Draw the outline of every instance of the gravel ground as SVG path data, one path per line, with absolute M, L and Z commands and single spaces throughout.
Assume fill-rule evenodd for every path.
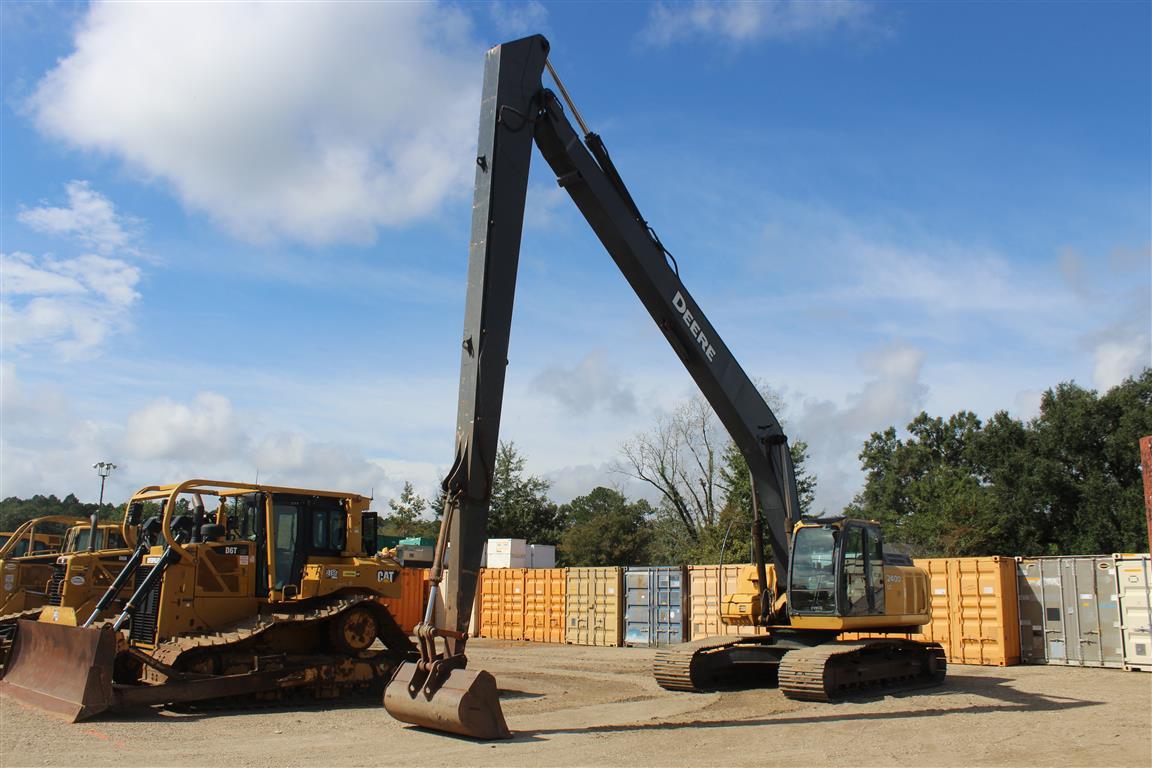
M 1051 667 L 950 667 L 948 683 L 939 688 L 848 703 L 824 704 L 790 701 L 774 689 L 695 694 L 659 690 L 649 672 L 654 653 L 646 649 L 600 648 L 475 640 L 470 643 L 471 668 L 491 670 L 501 687 L 504 710 L 515 739 L 497 743 L 476 743 L 398 724 L 376 703 L 315 703 L 254 711 L 181 714 L 157 710 L 108 717 L 71 725 L 0 696 L 0 766 L 378 766 L 392 762 L 431 766 L 738 766 L 742 765 L 947 766 L 1152 766 L 1152 675 L 1116 670 Z

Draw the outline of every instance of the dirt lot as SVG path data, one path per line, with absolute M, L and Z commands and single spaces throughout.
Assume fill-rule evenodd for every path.
M 981 668 L 952 666 L 948 683 L 938 689 L 836 705 L 792 702 L 774 690 L 690 694 L 661 691 L 648 672 L 654 652 L 638 649 L 539 645 L 477 640 L 470 645 L 473 666 L 494 672 L 501 686 L 505 714 L 517 737 L 509 742 L 480 744 L 399 725 L 373 704 L 309 705 L 241 713 L 182 714 L 146 712 L 69 725 L 5 698 L 0 703 L 0 763 L 4 766 L 380 766 L 399 761 L 414 765 L 495 766 L 620 765 L 634 766 L 839 765 L 852 766 L 925 765 L 1131 766 L 1151 764 L 1152 675 L 1115 670 L 1044 667 Z M 522 669 L 547 670 L 527 675 Z

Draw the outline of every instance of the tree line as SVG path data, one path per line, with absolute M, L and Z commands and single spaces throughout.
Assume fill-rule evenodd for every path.
M 1101 395 L 1068 381 L 1043 393 L 1038 416 L 1023 422 L 1000 410 L 985 423 L 969 410 L 943 417 L 920 413 L 900 433 L 894 425 L 868 436 L 859 455 L 865 478 L 862 489 L 844 510 L 813 510 L 817 477 L 808 469 L 808 444 L 797 438 L 791 445 L 802 514 L 835 513 L 883 522 L 886 540 L 916 556 L 1093 554 L 1120 551 L 1149 551 L 1144 523 L 1138 438 L 1152 433 L 1152 368 Z M 702 397 L 693 397 L 659 419 L 653 427 L 624 444 L 614 470 L 621 476 L 649 489 L 652 500 L 628 497 L 618 488 L 601 486 L 562 505 L 549 499 L 549 482 L 526 471 L 526 459 L 512 442 L 500 444 L 496 460 L 488 528 L 492 538 L 517 538 L 557 546 L 562 565 L 583 566 L 748 562 L 751 556 L 751 491 L 747 464 Z M 444 501 L 443 494 L 425 500 L 408 481 L 381 518 L 380 532 L 387 535 L 436 537 Z M 44 514 L 88 515 L 94 507 L 69 497 L 8 498 L 0 502 L 0 529 L 11 530 L 21 520 Z M 118 519 L 123 511 L 108 503 L 99 509 L 102 519 Z M 779 411 L 779 400 L 768 391 L 769 402 Z

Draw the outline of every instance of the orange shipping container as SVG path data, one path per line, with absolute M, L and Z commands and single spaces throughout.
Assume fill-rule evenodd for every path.
M 914 564 L 928 572 L 930 581 L 930 607 L 931 621 L 915 633 L 894 635 L 920 641 L 937 642 L 943 646 L 949 663 L 997 666 L 1020 664 L 1019 619 L 1015 559 L 994 556 L 987 557 L 916 559 Z M 852 639 L 874 636 L 868 633 L 846 633 L 841 639 Z
M 598 568 L 567 568 L 565 595 L 565 642 L 572 644 L 603 646 L 621 646 L 623 638 L 622 625 L 623 613 L 622 584 L 622 569 L 618 567 L 602 567 Z
M 525 636 L 525 597 L 526 569 L 520 568 L 481 568 L 480 587 L 480 620 L 478 629 L 481 637 L 509 640 L 523 640 Z
M 428 576 L 431 569 L 419 568 L 400 568 L 399 575 L 401 594 L 399 598 L 379 598 L 379 602 L 387 607 L 392 616 L 406 633 L 411 633 L 413 629 L 423 618 L 428 591 Z
M 524 639 L 539 642 L 563 643 L 565 639 L 565 612 L 566 574 L 564 568 L 534 568 L 525 570 L 524 603 L 525 607 L 524 628 Z
M 724 576 L 721 580 L 721 565 L 688 565 L 690 606 L 689 620 L 690 624 L 690 639 L 694 641 L 702 638 L 722 636 L 749 636 L 762 632 L 757 627 L 727 625 L 722 622 L 720 608 L 722 597 L 732 595 L 738 591 L 738 578 L 745 565 L 734 564 L 722 566 Z

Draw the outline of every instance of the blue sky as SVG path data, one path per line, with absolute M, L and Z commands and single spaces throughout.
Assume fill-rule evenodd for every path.
M 586 120 L 603 136 L 641 208 L 677 259 L 685 282 L 749 373 L 779 394 L 788 431 L 810 443 L 821 508 L 838 510 L 860 486 L 857 452 L 870 431 L 906 424 L 917 412 L 1035 415 L 1041 391 L 1067 379 L 1103 391 L 1150 364 L 1152 268 L 1152 12 L 1148 3 L 559 3 L 458 4 L 3 4 L 0 248 L 3 254 L 1 496 L 99 492 L 93 461 L 118 462 L 107 496 L 117 500 L 142 484 L 194 475 L 340 488 L 391 497 L 406 479 L 428 494 L 451 461 L 481 62 L 486 47 L 536 30 L 550 36 L 553 60 Z M 531 182 L 503 429 L 563 501 L 602 482 L 632 488 L 613 468 L 622 444 L 692 395 L 691 381 L 539 158 Z

